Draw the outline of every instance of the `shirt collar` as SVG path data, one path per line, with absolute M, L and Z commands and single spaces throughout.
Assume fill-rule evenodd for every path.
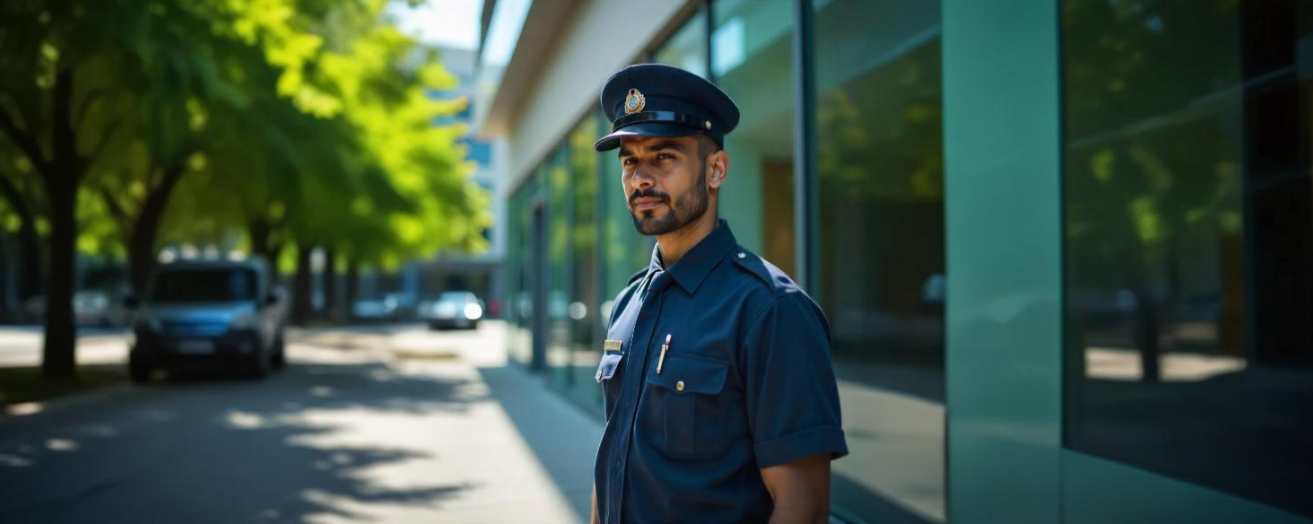
M 684 255 L 679 261 L 669 268 L 664 268 L 659 249 L 659 244 L 654 247 L 648 272 L 665 269 L 673 279 L 686 292 L 692 294 L 722 259 L 737 246 L 737 242 L 726 221 L 719 219 L 715 228 Z

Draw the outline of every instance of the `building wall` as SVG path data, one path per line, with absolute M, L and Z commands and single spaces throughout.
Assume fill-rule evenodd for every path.
M 511 154 L 508 172 L 511 185 L 516 185 L 578 119 L 596 107 L 600 85 L 612 72 L 632 62 L 644 52 L 652 38 L 668 24 L 671 17 L 686 4 L 688 0 L 585 0 L 577 3 L 567 25 L 558 29 L 559 36 L 550 53 L 541 59 L 542 65 L 525 96 L 517 105 L 507 138 Z
M 719 83 L 745 111 L 742 125 L 726 140 L 732 163 L 720 210 L 742 243 L 791 272 L 797 249 L 808 249 L 819 268 L 808 288 L 830 319 L 833 354 L 851 455 L 833 463 L 832 506 L 839 520 L 858 522 L 1312 522 L 1306 487 L 1313 471 L 1313 420 L 1304 415 L 1313 399 L 1313 338 L 1307 329 L 1313 307 L 1313 154 L 1312 9 L 1281 2 L 1194 4 L 1081 0 L 1001 6 L 968 0 L 716 0 L 692 5 L 582 2 L 552 49 L 542 50 L 533 87 L 507 128 L 506 149 L 515 181 L 507 196 L 509 322 L 512 358 L 542 372 L 556 388 L 595 413 L 601 406 L 592 376 L 610 298 L 649 256 L 653 242 L 634 233 L 616 185 L 617 161 L 589 147 L 607 126 L 595 109 L 596 90 L 611 72 L 629 62 L 653 60 L 682 65 Z M 798 114 L 797 97 L 802 70 L 813 73 L 807 114 Z M 815 224 L 795 227 L 796 201 L 816 201 Z

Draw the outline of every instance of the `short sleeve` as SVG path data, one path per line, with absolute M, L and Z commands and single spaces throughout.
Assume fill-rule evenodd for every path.
M 793 291 L 776 297 L 771 305 L 747 326 L 740 360 L 743 367 L 747 412 L 758 464 L 761 468 L 792 462 L 815 454 L 828 454 L 832 458 L 839 458 L 848 452 L 842 428 L 837 387 L 831 361 L 828 331 L 820 309 L 801 292 Z

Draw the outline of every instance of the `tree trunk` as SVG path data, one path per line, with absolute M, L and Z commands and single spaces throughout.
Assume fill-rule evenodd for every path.
M 292 324 L 304 325 L 310 318 L 312 312 L 311 295 L 312 276 L 311 257 L 313 245 L 297 244 L 297 256 L 296 273 L 294 277 L 293 292 Z
M 66 67 L 58 71 L 52 91 L 51 167 L 44 177 L 50 211 L 50 223 L 49 276 L 46 299 L 46 318 L 43 347 L 42 373 L 44 377 L 54 379 L 76 379 L 76 357 L 75 353 L 76 331 L 72 301 L 76 282 L 76 203 L 78 190 L 85 168 L 84 161 L 78 154 L 71 116 L 72 92 L 72 71 Z
M 324 258 L 325 262 L 322 277 L 322 283 L 324 296 L 323 311 L 325 318 L 334 322 L 340 321 L 341 317 L 337 297 L 337 257 L 332 247 L 326 247 L 324 250 Z
M 130 275 L 134 295 L 143 296 L 151 272 L 155 266 L 157 257 L 156 250 L 156 243 L 161 222 L 172 192 L 185 171 L 182 162 L 166 168 L 162 180 L 147 196 L 132 226 L 132 231 L 129 243 L 129 254 Z
M 272 258 L 273 254 L 270 244 L 271 230 L 272 229 L 268 221 L 259 218 L 248 221 L 247 226 L 247 231 L 252 255 L 263 258 L 272 266 L 276 264 L 276 260 Z
M 76 329 L 72 302 L 76 277 L 75 241 L 76 237 L 75 207 L 76 201 L 76 186 L 64 176 L 52 177 L 48 187 L 50 206 L 50 263 L 47 288 L 42 369 L 44 377 L 70 379 L 75 377 L 76 369 L 75 351 Z
M 344 318 L 350 318 L 353 314 L 353 307 L 359 292 L 359 279 L 360 267 L 358 259 L 354 257 L 350 257 L 347 262 L 346 278 L 343 309 L 344 313 Z

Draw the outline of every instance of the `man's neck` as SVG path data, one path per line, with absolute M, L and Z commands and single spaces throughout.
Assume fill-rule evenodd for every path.
M 717 216 L 712 210 L 708 210 L 697 221 L 690 223 L 675 231 L 657 237 L 662 262 L 666 268 L 673 266 L 689 251 L 713 231 L 718 223 Z

